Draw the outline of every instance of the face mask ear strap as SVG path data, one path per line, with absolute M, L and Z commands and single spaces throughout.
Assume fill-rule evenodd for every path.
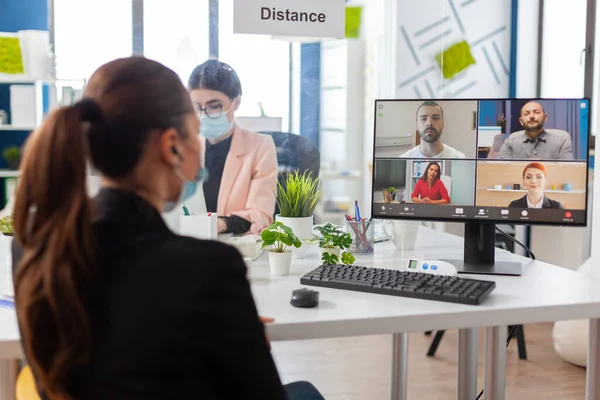
M 208 169 L 204 168 L 201 168 L 198 173 L 197 179 L 199 182 L 203 182 L 207 181 L 209 176 Z

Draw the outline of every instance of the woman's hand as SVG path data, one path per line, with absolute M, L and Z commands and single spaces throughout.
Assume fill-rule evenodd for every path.
M 429 197 L 425 197 L 425 198 L 421 200 L 421 203 L 427 204 L 431 204 L 432 202 L 430 198 Z
M 222 218 L 218 218 L 217 223 L 218 233 L 222 233 L 226 232 L 227 228 L 228 228 L 226 223 Z
M 274 318 L 266 317 L 259 316 L 260 321 L 264 324 L 267 323 L 271 323 L 275 321 L 275 319 Z M 271 348 L 270 341 L 270 340 L 265 330 L 265 335 L 269 349 Z

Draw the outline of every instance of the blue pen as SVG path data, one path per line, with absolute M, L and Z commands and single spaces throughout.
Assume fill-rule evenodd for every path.
M 183 208 L 184 214 L 185 216 L 189 216 L 190 214 L 186 206 L 184 205 L 183 204 Z
M 357 221 L 361 221 L 360 213 L 358 203 L 358 201 L 355 201 L 355 220 Z
M 0 308 L 14 309 L 15 307 L 14 301 L 0 299 Z

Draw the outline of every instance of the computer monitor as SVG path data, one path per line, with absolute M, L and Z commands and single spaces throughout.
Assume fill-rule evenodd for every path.
M 521 264 L 495 262 L 495 224 L 520 224 L 581 227 L 587 225 L 589 136 L 590 132 L 590 99 L 461 99 L 439 100 L 397 100 L 383 99 L 375 101 L 372 217 L 382 219 L 393 219 L 461 222 L 465 224 L 464 260 L 449 260 L 463 273 L 511 275 L 521 275 Z

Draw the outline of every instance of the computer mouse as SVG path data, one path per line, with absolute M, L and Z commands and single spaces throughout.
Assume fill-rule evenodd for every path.
M 290 302 L 292 306 L 302 308 L 309 308 L 316 307 L 319 302 L 319 292 L 311 290 L 307 288 L 302 289 L 294 290 L 292 294 L 292 298 Z

